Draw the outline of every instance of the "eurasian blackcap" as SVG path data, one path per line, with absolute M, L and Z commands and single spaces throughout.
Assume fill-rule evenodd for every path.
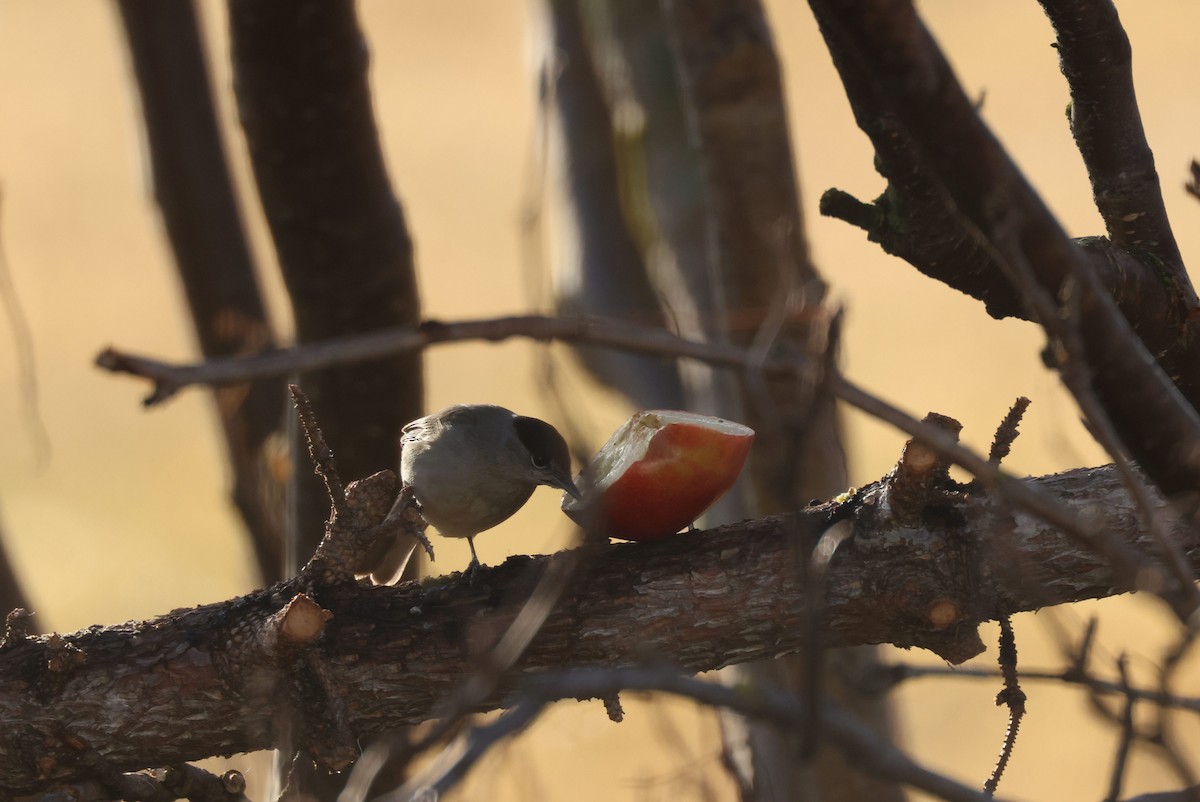
M 495 404 L 455 405 L 407 424 L 401 432 L 401 483 L 411 489 L 423 518 L 444 536 L 468 539 L 472 557 L 469 572 L 480 566 L 473 542 L 474 536 L 503 522 L 523 506 L 539 484 L 557 488 L 577 497 L 579 493 L 571 477 L 570 454 L 565 440 L 553 426 L 539 419 L 522 416 Z M 398 575 L 416 543 L 396 544 L 404 550 L 403 561 L 397 566 L 394 552 L 374 574 Z

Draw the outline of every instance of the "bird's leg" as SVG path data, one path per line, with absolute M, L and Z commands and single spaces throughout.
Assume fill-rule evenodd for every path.
M 467 536 L 468 542 L 472 556 L 470 564 L 464 573 L 469 579 L 473 579 L 476 573 L 480 569 L 481 564 L 477 556 L 473 540 L 473 536 Z

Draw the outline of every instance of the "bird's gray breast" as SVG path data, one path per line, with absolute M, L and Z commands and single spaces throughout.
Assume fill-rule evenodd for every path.
M 432 430 L 426 426 L 417 425 L 409 428 L 402 439 L 401 478 L 404 483 L 412 487 L 425 519 L 444 536 L 467 537 L 492 528 L 515 513 L 529 498 L 536 487 L 535 483 L 504 468 L 504 444 L 481 442 L 470 427 L 452 425 Z

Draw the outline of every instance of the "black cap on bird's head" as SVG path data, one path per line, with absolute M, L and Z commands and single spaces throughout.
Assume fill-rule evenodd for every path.
M 568 446 L 561 434 L 551 425 L 540 419 L 517 415 L 512 422 L 519 440 L 529 453 L 532 466 L 539 477 L 540 483 L 560 489 L 579 499 L 580 494 L 571 477 L 571 459 Z

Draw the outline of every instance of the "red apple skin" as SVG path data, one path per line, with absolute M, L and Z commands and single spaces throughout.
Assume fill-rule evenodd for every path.
M 605 490 L 601 504 L 604 532 L 614 538 L 638 541 L 654 540 L 676 533 L 693 522 L 731 487 L 740 473 L 753 441 L 753 434 L 740 436 L 719 432 L 703 426 L 671 422 L 654 435 L 644 457 L 628 468 L 622 476 Z

